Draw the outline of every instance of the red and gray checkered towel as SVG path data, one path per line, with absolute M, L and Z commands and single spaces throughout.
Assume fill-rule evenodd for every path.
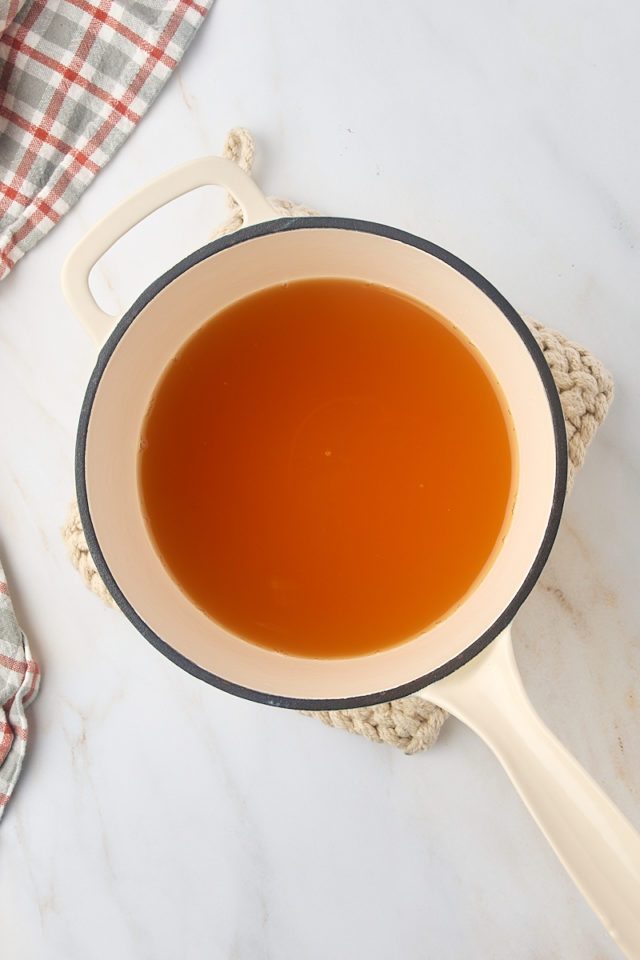
M 0 279 L 58 222 L 124 141 L 156 97 L 187 48 L 213 0 L 0 0 Z M 18 777 L 27 743 L 26 707 L 37 693 L 40 671 L 30 655 L 28 643 L 15 618 L 0 565 L 0 818 Z
M 0 279 L 44 236 L 75 202 L 93 178 L 117 150 L 151 104 L 190 43 L 213 0 L 7 0 L 0 0 Z
M 25 709 L 37 694 L 40 676 L 38 666 L 31 656 L 27 639 L 17 623 L 2 569 L 0 564 L 0 820 L 19 775 L 27 744 L 27 721 Z

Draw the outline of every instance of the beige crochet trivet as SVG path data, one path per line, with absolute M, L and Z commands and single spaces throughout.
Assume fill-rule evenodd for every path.
M 527 321 L 548 363 L 559 393 L 566 424 L 569 456 L 568 482 L 571 487 L 576 472 L 583 463 L 587 448 L 605 417 L 613 395 L 612 377 L 597 359 L 585 349 L 570 342 L 563 336 L 534 321 Z M 318 718 L 328 725 L 363 735 L 376 742 L 391 744 L 410 754 L 429 748 L 435 742 L 447 714 L 441 709 L 414 695 L 405 699 L 363 708 L 305 713 Z M 99 575 L 89 552 L 82 527 L 76 500 L 71 505 L 63 530 L 71 561 L 88 587 L 110 606 L 116 605 Z M 228 134 L 223 153 L 247 172 L 251 171 L 255 154 L 255 146 L 251 133 L 238 127 Z M 213 238 L 229 234 L 243 225 L 242 212 L 233 198 L 229 196 L 230 216 L 216 231 Z M 284 199 L 268 198 L 278 213 L 296 216 L 313 216 L 317 212 Z

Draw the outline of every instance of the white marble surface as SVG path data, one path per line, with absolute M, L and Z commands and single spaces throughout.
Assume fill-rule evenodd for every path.
M 302 4 L 293 0 L 219 0 L 181 67 L 141 125 L 77 206 L 0 286 L 0 403 L 3 419 L 0 471 L 0 548 L 19 613 L 44 671 L 41 693 L 31 712 L 33 737 L 23 776 L 0 827 L 0 956 L 5 960 L 216 958 L 292 960 L 384 958 L 613 960 L 621 956 L 557 862 L 486 747 L 458 723 L 450 720 L 434 750 L 411 758 L 291 713 L 232 698 L 179 671 L 85 589 L 67 559 L 60 531 L 73 490 L 73 450 L 77 416 L 95 350 L 63 303 L 57 279 L 66 253 L 90 224 L 132 189 L 178 162 L 220 149 L 228 127 L 246 124 L 258 138 L 257 180 L 268 194 L 287 196 L 326 212 L 388 222 L 430 238 L 477 266 L 520 309 L 588 346 L 614 371 L 617 399 L 579 477 L 547 570 L 514 624 L 516 651 L 528 690 L 540 713 L 634 823 L 640 828 L 640 519 L 637 496 L 640 475 L 638 269 L 640 127 L 637 122 L 639 7 L 628 0 L 612 8 L 592 0 L 438 4 L 421 1 Z M 102 261 L 96 282 L 110 305 L 121 310 L 147 281 L 205 237 L 223 205 L 213 197 L 178 204 Z

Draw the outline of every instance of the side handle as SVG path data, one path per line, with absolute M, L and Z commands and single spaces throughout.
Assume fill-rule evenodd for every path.
M 95 341 L 100 345 L 106 340 L 119 318 L 106 313 L 97 305 L 89 286 L 89 275 L 94 266 L 113 244 L 142 220 L 161 207 L 180 196 L 205 185 L 215 185 L 223 187 L 233 195 L 243 211 L 245 224 L 255 223 L 275 218 L 279 216 L 263 195 L 253 180 L 230 159 L 212 156 L 190 161 L 158 177 L 122 201 L 95 224 L 70 252 L 63 266 L 61 276 L 62 291 L 70 308 Z

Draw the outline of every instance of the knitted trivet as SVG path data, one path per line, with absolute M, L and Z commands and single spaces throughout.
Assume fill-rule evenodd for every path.
M 613 395 L 612 377 L 587 350 L 570 342 L 566 338 L 537 322 L 528 320 L 529 325 L 548 363 L 559 393 L 566 424 L 569 454 L 569 486 L 583 461 L 588 446 L 605 417 Z M 416 696 L 364 708 L 304 713 L 318 718 L 326 724 L 365 736 L 376 742 L 384 742 L 400 748 L 408 755 L 429 748 L 435 741 L 447 714 L 441 709 Z M 88 550 L 78 511 L 77 502 L 73 500 L 63 531 L 71 560 L 88 587 L 110 606 L 116 606 L 99 575 Z M 248 131 L 239 128 L 231 131 L 227 138 L 223 153 L 247 172 L 251 171 L 255 153 L 254 140 Z M 293 216 L 308 216 L 317 213 L 309 208 L 278 198 L 268 198 L 276 211 Z M 230 217 L 215 233 L 215 237 L 231 233 L 243 225 L 242 212 L 231 196 L 228 202 L 232 211 Z

